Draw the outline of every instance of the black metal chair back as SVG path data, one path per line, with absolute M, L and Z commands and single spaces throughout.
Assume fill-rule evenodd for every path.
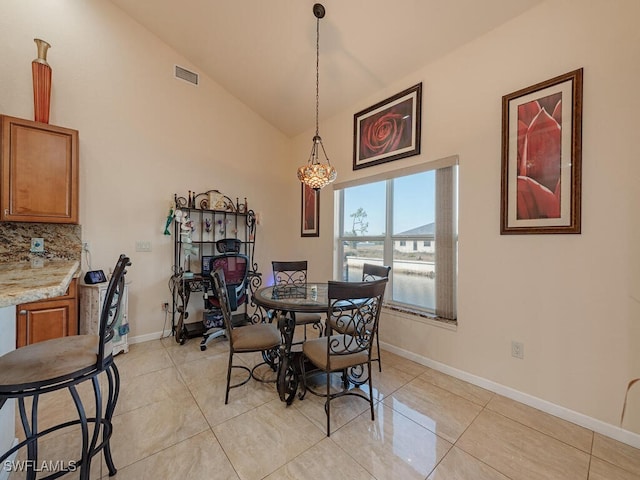
M 218 268 L 212 272 L 213 289 L 216 294 L 220 309 L 223 317 L 224 327 L 226 329 L 228 338 L 231 338 L 231 332 L 234 328 L 232 320 L 232 311 L 229 299 L 229 291 L 225 276 L 224 269 L 222 268 Z
M 272 261 L 272 267 L 275 285 L 286 285 L 307 286 L 307 274 L 308 262 L 304 260 L 302 261 Z
M 272 261 L 272 267 L 275 286 L 290 286 L 301 287 L 301 289 L 306 295 L 308 262 L 305 260 L 297 261 Z M 323 330 L 322 325 L 322 318 L 320 314 L 316 313 L 308 313 L 303 312 L 299 313 L 292 313 L 295 315 L 296 325 L 303 325 L 304 329 L 304 340 L 307 340 L 307 325 L 312 325 L 314 329 L 318 330 L 318 336 L 322 335 Z
M 331 320 L 328 336 L 339 338 L 339 341 L 330 341 L 327 350 L 327 364 L 331 365 L 331 357 L 352 354 L 367 351 L 369 362 L 371 358 L 371 347 L 378 325 L 382 302 L 387 280 L 383 279 L 377 281 L 365 282 L 344 282 L 328 281 L 328 316 Z M 339 333 L 334 331 L 330 326 L 335 326 Z
M 383 266 L 365 263 L 363 267 L 362 281 L 367 282 L 365 281 L 379 280 L 384 278 L 388 278 L 391 268 L 390 266 Z
M 382 266 L 373 264 L 365 263 L 363 266 L 363 270 L 362 281 L 366 282 L 369 281 L 373 281 L 383 279 L 388 279 L 391 268 L 392 267 L 383 265 Z M 380 346 L 378 334 L 376 331 L 376 337 L 377 357 L 373 358 L 372 357 L 372 361 L 377 361 L 379 368 L 379 372 L 381 372 L 381 361 Z
M 104 302 L 102 308 L 100 318 L 100 341 L 96 367 L 100 369 L 105 367 L 105 358 L 111 354 L 111 341 L 115 335 L 114 330 L 115 325 L 119 317 L 125 281 L 126 267 L 131 265 L 130 259 L 126 255 L 121 254 L 117 262 L 108 285 Z

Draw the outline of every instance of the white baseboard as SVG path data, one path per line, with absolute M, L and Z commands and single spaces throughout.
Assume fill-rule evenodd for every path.
M 578 425 L 636 448 L 640 448 L 640 435 L 566 408 L 486 379 L 402 349 L 392 345 L 381 342 L 381 347 L 391 352 L 420 364 L 501 395 Z
M 18 452 L 16 451 L 8 458 L 3 462 L 3 465 L 0 465 L 0 480 L 8 480 L 11 472 L 5 469 L 4 466 L 8 464 L 11 464 L 11 462 L 15 462 L 16 457 Z M 18 438 L 15 438 L 11 447 L 11 448 L 15 447 L 18 443 Z
M 163 333 L 162 331 L 133 337 L 131 336 L 128 337 L 128 343 L 131 344 L 141 343 L 153 340 L 157 340 L 166 337 L 171 336 L 172 333 L 171 330 L 165 330 Z

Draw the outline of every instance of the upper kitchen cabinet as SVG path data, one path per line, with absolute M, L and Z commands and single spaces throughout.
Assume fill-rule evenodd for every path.
M 23 119 L 0 115 L 1 126 L 0 149 L 1 178 L 0 185 L 0 221 L 78 224 L 79 219 L 78 206 L 79 182 L 78 175 L 78 131 Z

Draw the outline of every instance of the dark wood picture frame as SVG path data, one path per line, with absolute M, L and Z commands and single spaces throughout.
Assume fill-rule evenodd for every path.
M 319 222 L 320 200 L 320 190 L 315 190 L 303 183 L 301 185 L 301 237 L 319 237 Z
M 353 115 L 354 117 L 354 139 L 353 170 L 364 168 L 411 156 L 420 154 L 422 94 L 422 82 Z
M 581 230 L 581 189 L 583 72 L 582 68 L 503 96 L 502 101 L 502 166 L 501 189 L 501 234 L 579 234 Z

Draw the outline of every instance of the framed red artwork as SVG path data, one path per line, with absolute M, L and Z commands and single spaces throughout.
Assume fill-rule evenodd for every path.
M 502 167 L 501 190 L 501 234 L 528 234 L 581 233 L 581 150 L 583 71 L 579 69 L 504 96 L 502 100 Z
M 354 115 L 354 147 L 353 170 L 359 169 L 415 155 L 420 154 L 422 82 L 374 105 Z
M 319 237 L 319 226 L 320 192 L 319 190 L 315 190 L 305 184 L 301 184 L 301 237 Z

